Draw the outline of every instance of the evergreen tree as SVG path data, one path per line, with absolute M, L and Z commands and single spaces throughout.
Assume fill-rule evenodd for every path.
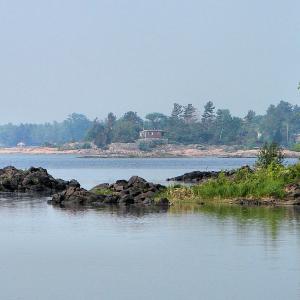
M 111 112 L 107 115 L 106 122 L 106 124 L 109 129 L 112 129 L 116 122 L 116 118 L 117 119 L 115 115 Z
M 186 123 L 191 123 L 195 121 L 196 119 L 196 111 L 195 107 L 191 104 L 188 104 L 188 105 L 184 107 L 183 114 L 183 118 Z
M 116 123 L 117 118 L 116 117 L 111 111 L 106 118 L 105 126 L 106 128 L 107 144 L 110 144 L 112 142 L 113 138 L 113 129 Z
M 251 124 L 254 120 L 256 116 L 256 114 L 253 110 L 249 110 L 247 114 L 244 119 L 244 120 L 247 124 Z
M 242 131 L 242 140 L 243 144 L 250 146 L 254 146 L 257 142 L 258 140 L 258 136 L 257 119 L 256 114 L 253 110 L 249 110 L 246 116 L 245 116 L 243 120 Z
M 174 103 L 173 108 L 171 115 L 171 117 L 175 119 L 179 119 L 181 116 L 183 112 L 183 108 L 182 105 L 178 104 L 179 103 Z
M 205 104 L 204 109 L 204 113 L 202 115 L 202 123 L 205 124 L 209 124 L 213 121 L 215 117 L 215 112 L 214 114 L 215 109 L 214 105 L 212 101 L 209 101 Z
M 105 147 L 108 143 L 107 137 L 107 133 L 106 126 L 101 122 L 99 122 L 97 118 L 96 118 L 93 123 L 93 124 L 87 134 L 86 139 L 95 143 L 96 146 L 100 148 Z

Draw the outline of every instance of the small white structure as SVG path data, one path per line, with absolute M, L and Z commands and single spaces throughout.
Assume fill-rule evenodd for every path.
M 22 142 L 19 142 L 17 145 L 17 147 L 22 148 L 26 146 L 26 144 Z

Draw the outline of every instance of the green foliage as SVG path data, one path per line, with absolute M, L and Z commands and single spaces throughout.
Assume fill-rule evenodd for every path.
M 107 145 L 107 128 L 103 122 L 99 122 L 98 119 L 95 119 L 92 126 L 87 133 L 86 138 L 87 141 L 93 141 L 97 147 L 103 148 L 104 147 Z
M 98 195 L 113 195 L 113 191 L 108 188 L 99 188 L 95 189 L 93 189 L 90 191 Z
M 298 144 L 294 144 L 292 148 L 293 151 L 300 152 L 300 143 L 296 143 Z
M 165 128 L 166 125 L 168 121 L 168 117 L 166 115 L 156 112 L 148 114 L 145 116 L 146 120 L 144 123 L 144 128 L 147 129 L 156 129 Z
M 191 104 L 189 104 L 183 108 L 183 118 L 186 123 L 192 123 L 196 121 L 196 108 Z
M 214 105 L 212 101 L 209 101 L 205 104 L 204 109 L 204 113 L 202 115 L 202 123 L 210 125 L 209 124 L 213 121 L 215 117 L 215 112 L 214 114 L 215 109 Z
M 222 199 L 243 198 L 257 198 L 270 197 L 283 198 L 285 194 L 284 191 L 285 182 L 283 178 L 280 178 L 274 174 L 271 170 L 260 170 L 252 174 L 246 171 L 245 173 L 240 175 L 233 179 L 227 177 L 221 173 L 219 177 L 215 180 L 211 180 L 201 185 L 193 187 L 193 192 L 195 196 L 205 199 L 209 199 L 218 198 Z
M 81 149 L 91 149 L 92 148 L 90 143 L 86 143 L 88 142 L 84 143 L 81 147 Z
M 0 126 L 0 145 L 7 146 L 16 146 L 16 143 L 23 142 L 27 145 L 31 145 L 36 146 L 47 144 L 53 144 L 60 145 L 67 142 L 74 141 L 78 141 L 83 140 L 88 130 L 91 126 L 92 122 L 83 115 L 74 113 L 69 115 L 67 119 L 62 122 L 58 122 L 39 124 L 22 124 L 18 125 L 8 124 Z
M 177 103 L 174 103 L 173 108 L 171 115 L 171 118 L 176 119 L 180 119 L 182 115 L 183 111 L 183 106 Z
M 147 114 L 145 120 L 138 116 L 136 112 L 128 111 L 122 117 L 118 118 L 110 112 L 104 120 L 91 121 L 81 114 L 71 114 L 65 121 L 41 124 L 22 124 L 18 125 L 8 124 L 0 126 L 0 146 L 14 146 L 21 141 L 28 145 L 42 145 L 46 143 L 60 145 L 71 141 L 80 142 L 85 140 L 94 142 L 99 147 L 104 147 L 113 142 L 135 142 L 139 137 L 139 132 L 143 129 L 160 129 L 165 131 L 165 136 L 171 143 L 217 145 L 237 145 L 241 147 L 255 147 L 260 146 L 264 143 L 276 142 L 277 144 L 291 148 L 294 143 L 294 136 L 300 133 L 300 107 L 283 101 L 276 105 L 270 105 L 265 115 L 257 115 L 251 110 L 242 118 L 233 116 L 228 109 L 215 109 L 213 102 L 208 101 L 203 108 L 201 120 L 197 120 L 196 109 L 192 104 L 184 105 L 175 103 L 169 116 L 156 112 Z
M 276 164 L 272 164 L 263 169 L 257 169 L 254 171 L 244 168 L 240 169 L 234 176 L 225 176 L 225 173 L 220 173 L 218 178 L 209 180 L 203 183 L 189 187 L 185 186 L 171 186 L 159 196 L 164 196 L 169 198 L 173 202 L 195 202 L 200 200 L 223 199 L 235 199 L 239 198 L 244 199 L 252 199 L 271 198 L 282 199 L 285 195 L 285 186 L 289 184 L 299 182 L 300 178 L 300 162 L 298 164 L 286 167 Z
M 261 148 L 258 155 L 257 159 L 256 166 L 262 168 L 266 168 L 271 165 L 282 165 L 284 158 L 284 156 L 281 148 L 275 143 L 265 143 Z

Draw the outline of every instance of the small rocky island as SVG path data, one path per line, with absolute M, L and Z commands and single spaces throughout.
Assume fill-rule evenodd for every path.
M 60 179 L 56 179 L 49 175 L 46 169 L 40 167 L 38 168 L 32 167 L 27 170 L 18 169 L 12 166 L 8 166 L 0 170 L 0 193 L 35 194 L 46 195 L 50 196 L 57 192 L 63 191 L 70 185 L 74 184 L 74 181 L 67 181 Z
M 167 207 L 174 204 L 203 204 L 207 202 L 221 203 L 230 203 L 246 205 L 300 205 L 300 163 L 286 166 L 280 163 L 272 162 L 265 166 L 257 165 L 253 167 L 245 166 L 234 170 L 222 171 L 193 171 L 167 180 L 174 181 L 174 185 L 166 186 L 149 182 L 139 176 L 133 176 L 128 180 L 117 180 L 114 184 L 103 183 L 96 186 L 90 190 L 86 190 L 75 180 L 66 181 L 61 179 L 56 179 L 48 173 L 46 169 L 32 167 L 27 170 L 21 170 L 11 166 L 0 169 L 0 193 L 15 195 L 29 195 L 50 196 L 48 203 L 55 206 L 72 208 L 87 207 L 116 206 L 163 207 Z M 175 182 L 188 184 L 177 184 Z
M 172 203 L 187 203 L 189 202 L 200 203 L 205 200 L 232 204 L 249 205 L 300 205 L 300 164 L 288 166 L 287 167 L 281 166 L 274 169 L 257 169 L 251 168 L 247 165 L 240 168 L 228 171 L 194 171 L 172 178 L 166 180 L 173 181 L 178 184 L 168 187 L 166 192 L 164 193 Z M 188 185 L 180 185 L 183 183 Z
M 112 184 L 105 183 L 97 185 L 89 191 L 81 187 L 79 183 L 75 180 L 66 181 L 61 179 L 56 179 L 48 173 L 46 169 L 40 167 L 38 168 L 32 167 L 27 170 L 18 169 L 12 166 L 8 166 L 0 170 L 0 193 L 7 195 L 13 195 L 50 196 L 53 198 L 47 202 L 56 206 L 67 207 L 89 206 L 96 207 L 108 205 L 127 205 L 150 206 L 161 206 L 165 207 L 169 206 L 169 201 L 164 198 L 157 198 L 155 197 L 167 187 L 158 184 L 151 183 L 140 177 L 136 176 L 131 177 L 128 181 L 124 180 L 119 180 Z
M 169 206 L 169 202 L 167 198 L 155 199 L 156 194 L 157 195 L 167 187 L 149 182 L 142 178 L 137 176 L 133 176 L 128 181 L 124 180 L 119 180 L 112 184 L 105 183 L 96 186 L 89 191 L 81 187 L 80 184 L 68 186 L 65 190 L 59 193 L 55 194 L 49 202 L 50 204 L 57 205 L 64 207 L 88 206 L 97 207 L 107 205 L 125 205 L 148 206 Z

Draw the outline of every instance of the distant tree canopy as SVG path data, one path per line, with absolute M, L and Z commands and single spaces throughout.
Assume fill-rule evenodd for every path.
M 22 124 L 18 125 L 8 124 L 0 126 L 0 145 L 9 146 L 14 146 L 21 141 L 27 145 L 31 145 L 35 146 L 47 144 L 62 144 L 67 142 L 83 140 L 85 137 L 88 129 L 91 127 L 92 123 L 86 116 L 79 114 L 74 113 L 69 115 L 67 119 L 62 122 L 57 122 L 41 124 Z
M 234 117 L 228 109 L 216 109 L 212 101 L 208 101 L 200 112 L 191 104 L 183 105 L 175 102 L 169 116 L 158 112 L 148 113 L 143 120 L 136 112 L 130 111 L 117 118 L 113 113 L 109 113 L 105 119 L 90 121 L 85 115 L 72 113 L 65 121 L 41 124 L 22 124 L 18 125 L 8 124 L 0 126 L 0 144 L 6 146 L 14 146 L 21 141 L 27 145 L 60 144 L 75 141 L 88 141 L 93 142 L 99 147 L 104 147 L 114 142 L 122 142 L 127 143 L 136 141 L 139 137 L 139 132 L 144 129 L 160 129 L 165 131 L 165 136 L 171 143 L 219 145 L 242 145 L 248 147 L 261 146 L 265 143 L 275 142 L 282 146 L 293 146 L 295 134 L 300 134 L 300 107 L 283 101 L 276 105 L 270 105 L 265 115 L 257 115 L 253 110 L 249 110 L 244 117 Z

